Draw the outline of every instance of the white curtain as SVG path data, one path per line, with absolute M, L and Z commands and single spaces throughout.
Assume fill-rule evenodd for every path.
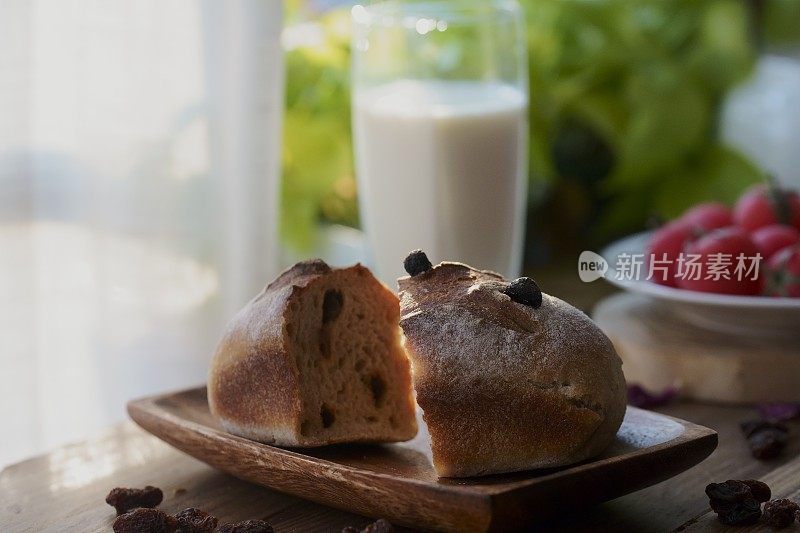
M 0 4 L 0 428 L 0 465 L 78 438 L 125 418 L 125 402 L 135 396 L 202 383 L 211 352 L 227 318 L 276 273 L 277 178 L 283 78 L 279 39 L 282 4 L 279 0 L 179 0 L 6 0 Z

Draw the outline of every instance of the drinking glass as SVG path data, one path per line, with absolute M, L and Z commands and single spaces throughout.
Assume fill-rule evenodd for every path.
M 462 0 L 458 1 L 388 1 L 353 7 L 352 98 L 355 155 L 361 217 L 377 274 L 390 285 L 403 273 L 402 260 L 411 249 L 424 249 L 434 264 L 440 261 L 459 261 L 516 278 L 521 266 L 527 171 L 528 100 L 527 63 L 523 20 L 516 0 Z

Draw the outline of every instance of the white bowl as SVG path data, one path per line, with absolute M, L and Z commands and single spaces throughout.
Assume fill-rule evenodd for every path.
M 653 232 L 643 232 L 625 238 L 615 242 L 604 249 L 601 256 L 608 262 L 608 270 L 604 276 L 607 281 L 628 291 L 648 296 L 670 308 L 685 320 L 708 329 L 734 334 L 767 336 L 793 336 L 797 338 L 800 347 L 800 298 L 731 295 L 710 293 L 668 287 L 646 280 L 617 279 L 617 273 L 615 269 L 616 259 L 621 253 L 643 254 Z

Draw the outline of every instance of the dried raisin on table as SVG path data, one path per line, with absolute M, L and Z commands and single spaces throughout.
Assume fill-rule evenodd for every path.
M 728 480 L 722 483 L 711 483 L 706 487 L 705 492 L 709 499 L 724 502 L 740 502 L 754 497 L 749 485 L 737 480 Z
M 770 459 L 778 456 L 786 446 L 788 440 L 787 434 L 773 429 L 766 429 L 757 432 L 747 438 L 753 457 L 759 459 Z
M 756 523 L 760 518 L 762 513 L 760 503 L 751 498 L 742 502 L 733 503 L 727 508 L 717 513 L 719 522 L 728 525 L 748 525 Z
M 775 457 L 780 454 L 787 444 L 789 431 L 785 424 L 758 420 L 742 422 L 740 425 L 742 431 L 746 437 L 753 457 L 760 459 L 769 459 Z
M 260 520 L 248 520 L 244 521 L 225 524 L 219 528 L 218 533 L 274 533 L 273 528 L 266 521 Z
M 176 519 L 160 510 L 151 508 L 138 508 L 118 516 L 112 525 L 114 533 L 174 533 L 177 527 L 177 523 Z
M 212 533 L 218 524 L 218 519 L 212 515 L 199 509 L 190 507 L 181 511 L 175 515 L 178 525 L 177 533 Z
M 750 479 L 746 480 L 741 480 L 741 482 L 747 485 L 750 489 L 754 499 L 760 502 L 768 502 L 771 498 L 771 488 L 765 483 L 757 480 Z
M 771 526 L 780 528 L 790 526 L 795 520 L 796 515 L 800 510 L 800 506 L 792 500 L 786 499 L 778 499 L 765 503 L 763 514 L 765 521 Z
M 759 497 L 763 497 L 765 488 L 769 492 L 769 487 L 759 482 L 749 483 L 738 480 L 728 480 L 722 483 L 710 483 L 705 490 L 706 494 L 709 498 L 709 503 L 712 509 L 718 516 L 718 520 L 724 524 L 732 525 L 737 524 L 751 524 L 758 520 L 761 515 L 760 503 L 753 493 L 751 486 L 755 487 Z
M 163 494 L 161 489 L 149 485 L 142 489 L 117 487 L 110 491 L 105 500 L 110 505 L 116 509 L 117 515 L 123 514 L 135 508 L 153 508 L 159 505 L 163 499 Z

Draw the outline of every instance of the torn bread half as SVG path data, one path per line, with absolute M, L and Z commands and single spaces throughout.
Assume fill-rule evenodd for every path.
M 319 259 L 298 263 L 284 272 L 241 310 L 229 324 L 212 360 L 208 381 L 208 398 L 211 412 L 228 432 L 266 443 L 284 446 L 315 446 L 346 442 L 391 442 L 412 439 L 417 431 L 409 362 L 400 342 L 399 303 L 396 295 L 361 265 L 344 268 L 332 268 Z

